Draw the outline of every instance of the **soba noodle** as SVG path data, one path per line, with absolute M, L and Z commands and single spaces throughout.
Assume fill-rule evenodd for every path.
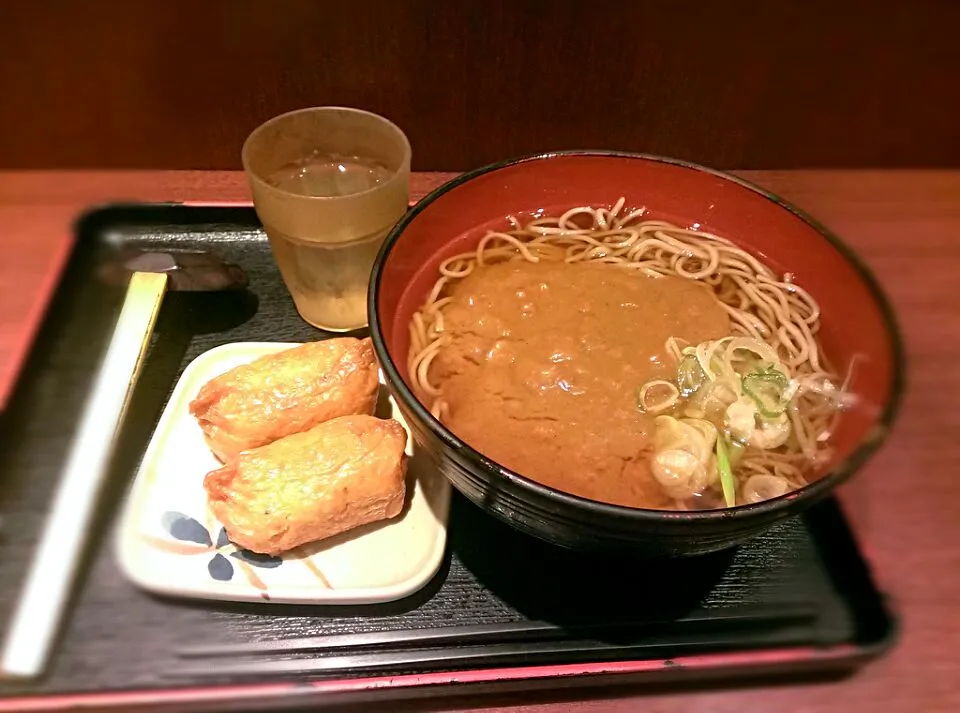
M 505 261 L 551 261 L 600 263 L 653 276 L 675 276 L 694 281 L 711 290 L 730 318 L 731 336 L 706 345 L 685 345 L 676 340 L 668 340 L 667 351 L 680 363 L 685 354 L 696 355 L 708 373 L 713 355 L 730 346 L 731 339 L 743 338 L 769 344 L 779 368 L 790 375 L 790 398 L 782 416 L 789 420 L 793 436 L 788 443 L 772 448 L 756 448 L 745 442 L 735 467 L 740 502 L 753 502 L 806 484 L 806 474 L 827 456 L 827 445 L 845 390 L 826 361 L 817 338 L 821 312 L 816 300 L 787 274 L 780 276 L 742 248 L 718 235 L 657 220 L 644 220 L 645 209 L 625 211 L 625 198 L 621 198 L 610 208 L 585 206 L 572 208 L 558 217 L 537 217 L 525 223 L 511 216 L 508 230 L 487 232 L 473 251 L 446 258 L 439 267 L 440 275 L 421 309 L 411 319 L 408 369 L 415 386 L 435 417 L 443 422 L 449 410 L 440 387 L 431 382 L 431 363 L 449 340 L 444 331 L 444 309 L 452 299 L 447 293 L 451 285 L 471 274 L 478 267 Z M 674 413 L 686 402 L 680 388 L 671 381 L 657 380 L 640 386 L 639 405 L 651 414 Z M 712 350 L 709 355 L 697 354 L 697 350 Z M 685 507 L 679 498 L 676 506 Z

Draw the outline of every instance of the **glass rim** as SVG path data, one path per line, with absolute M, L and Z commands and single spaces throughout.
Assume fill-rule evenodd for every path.
M 297 200 L 325 202 L 364 197 L 375 193 L 392 186 L 404 171 L 404 164 L 409 174 L 409 164 L 412 154 L 411 146 L 408 138 L 404 132 L 396 123 L 377 113 L 353 107 L 330 105 L 298 108 L 272 117 L 254 128 L 244 141 L 241 150 L 241 160 L 244 171 L 250 181 L 254 182 L 263 190 Z M 403 157 L 400 167 L 391 171 L 390 177 L 382 183 L 355 193 L 338 196 L 309 196 L 282 189 L 269 183 L 257 172 L 251 169 L 248 154 L 254 142 L 267 129 L 295 116 L 310 113 L 332 113 L 339 112 L 368 116 L 380 122 L 396 134 L 403 149 Z

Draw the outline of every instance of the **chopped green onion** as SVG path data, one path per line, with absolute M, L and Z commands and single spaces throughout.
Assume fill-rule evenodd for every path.
M 716 450 L 717 462 L 723 494 L 727 506 L 732 507 L 736 505 L 735 483 L 726 448 L 725 440 L 719 433 L 716 442 Z
M 687 354 L 680 362 L 678 368 L 678 385 L 682 396 L 687 397 L 696 392 L 703 384 L 705 380 L 705 375 L 699 364 L 696 356 L 692 354 Z
M 765 418 L 775 418 L 784 413 L 787 405 L 783 397 L 788 381 L 785 375 L 771 367 L 766 369 L 757 370 L 745 375 L 742 380 L 742 391 L 756 404 L 759 414 Z
M 787 387 L 788 380 L 785 374 L 776 368 L 771 364 L 756 370 L 757 375 L 769 378 L 773 380 L 783 388 Z

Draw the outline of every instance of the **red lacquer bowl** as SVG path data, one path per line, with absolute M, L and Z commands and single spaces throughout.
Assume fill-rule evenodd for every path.
M 652 554 L 683 555 L 704 553 L 729 547 L 802 510 L 821 499 L 860 468 L 884 440 L 896 416 L 904 384 L 903 348 L 892 310 L 873 276 L 848 246 L 815 221 L 777 197 L 738 178 L 693 164 L 658 157 L 617 153 L 571 152 L 528 157 L 488 166 L 463 175 L 443 185 L 417 204 L 389 234 L 373 268 L 368 301 L 369 322 L 374 345 L 388 385 L 418 441 L 456 488 L 477 505 L 520 530 L 557 544 L 578 549 L 637 549 Z M 609 205 L 625 195 L 628 205 L 648 207 L 648 216 L 724 235 L 780 271 L 790 271 L 822 307 L 821 341 L 833 364 L 847 364 L 854 353 L 860 356 L 852 388 L 861 405 L 844 414 L 833 442 L 835 455 L 818 480 L 798 491 L 765 502 L 722 510 L 679 512 L 628 508 L 596 502 L 554 490 L 498 465 L 449 432 L 414 396 L 406 369 L 410 316 L 422 303 L 435 280 L 440 259 L 474 247 L 487 226 L 502 224 L 504 216 L 544 209 L 551 215 L 578 205 Z

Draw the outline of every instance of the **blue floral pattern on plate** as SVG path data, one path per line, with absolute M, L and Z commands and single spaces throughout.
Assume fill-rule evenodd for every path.
M 224 553 L 238 561 L 248 580 L 262 592 L 262 596 L 266 596 L 267 587 L 256 574 L 243 565 L 268 569 L 279 567 L 284 561 L 282 557 L 253 552 L 236 546 L 230 540 L 225 528 L 220 527 L 215 543 L 207 526 L 194 518 L 176 511 L 165 511 L 161 517 L 161 524 L 166 532 L 177 541 L 197 545 L 188 551 L 180 550 L 182 554 L 193 554 L 214 553 L 207 566 L 210 577 L 218 581 L 231 581 L 235 573 L 234 566 Z M 153 542 L 157 546 L 162 546 L 160 542 Z

